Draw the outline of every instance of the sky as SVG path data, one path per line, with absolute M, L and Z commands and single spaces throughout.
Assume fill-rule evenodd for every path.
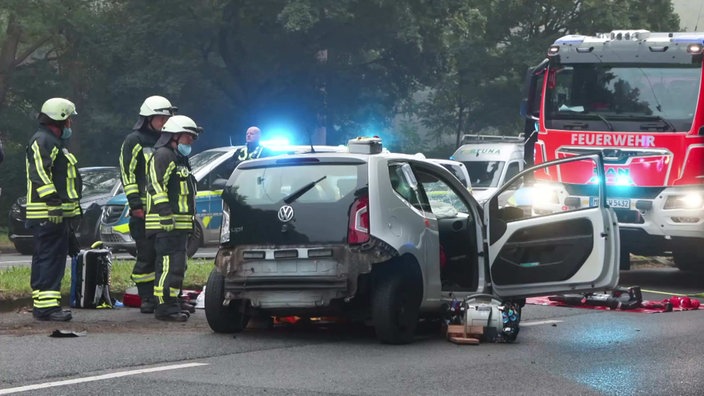
M 674 11 L 680 16 L 680 24 L 683 30 L 691 32 L 697 28 L 698 31 L 704 31 L 704 0 L 671 0 L 674 7 Z

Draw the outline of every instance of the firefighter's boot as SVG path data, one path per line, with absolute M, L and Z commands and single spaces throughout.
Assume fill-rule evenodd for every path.
M 147 284 L 138 284 L 138 293 L 141 299 L 140 312 L 149 314 L 154 313 L 156 305 L 156 299 L 153 293 L 153 286 L 152 282 Z
M 179 298 L 179 304 L 182 312 L 186 312 L 190 314 L 195 313 L 196 309 L 194 304 L 191 303 L 191 302 L 181 298 Z
M 181 311 L 179 302 L 176 300 L 172 300 L 166 302 L 162 304 L 157 305 L 154 313 L 156 319 L 163 321 L 180 322 L 186 322 L 190 316 L 188 312 Z

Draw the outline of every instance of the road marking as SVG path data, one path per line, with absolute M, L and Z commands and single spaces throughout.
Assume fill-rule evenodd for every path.
M 543 320 L 541 321 L 524 321 L 520 322 L 519 326 L 522 327 L 528 327 L 541 325 L 550 324 L 554 324 L 564 322 L 561 320 Z
M 116 378 L 147 373 L 179 369 L 208 365 L 207 363 L 188 363 L 184 364 L 165 366 L 119 372 L 108 374 L 74 379 L 61 381 L 57 381 L 37 384 L 13 388 L 0 389 L 0 395 L 29 391 L 67 385 L 103 380 Z

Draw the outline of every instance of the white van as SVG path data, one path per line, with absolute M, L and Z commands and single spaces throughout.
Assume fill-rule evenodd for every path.
M 472 194 L 479 203 L 483 202 L 508 180 L 524 169 L 524 139 L 520 136 L 476 135 L 463 135 L 461 145 L 452 155 L 450 159 L 464 163 L 470 178 L 472 189 Z

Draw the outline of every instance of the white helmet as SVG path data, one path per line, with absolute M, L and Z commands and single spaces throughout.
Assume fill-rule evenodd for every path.
M 164 125 L 161 131 L 163 133 L 170 133 L 174 134 L 183 133 L 188 133 L 193 135 L 196 139 L 201 132 L 202 132 L 202 128 L 197 126 L 195 122 L 190 118 L 184 115 L 176 115 L 169 118 Z
M 170 101 L 164 97 L 156 95 L 146 98 L 142 105 L 141 104 L 139 115 L 146 117 L 157 115 L 171 116 L 177 109 L 177 107 L 171 105 Z
M 51 119 L 57 121 L 64 121 L 68 119 L 71 115 L 77 115 L 76 111 L 76 107 L 74 103 L 66 99 L 62 98 L 51 98 L 44 102 L 41 108 L 41 112 Z

